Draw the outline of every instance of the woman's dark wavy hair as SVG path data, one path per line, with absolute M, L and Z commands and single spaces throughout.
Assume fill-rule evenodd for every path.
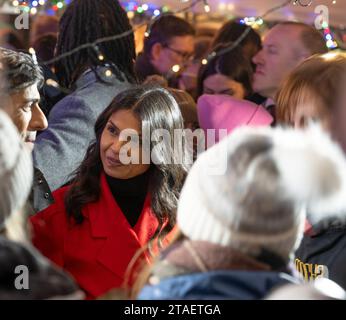
M 252 91 L 252 81 L 253 71 L 250 63 L 247 58 L 243 55 L 241 47 L 235 47 L 234 49 L 223 54 L 215 57 L 210 60 L 206 65 L 202 65 L 199 71 L 197 81 L 197 98 L 203 94 L 203 83 L 206 78 L 212 75 L 217 74 L 221 74 L 234 80 L 241 83 L 244 87 L 247 96 L 251 95 Z M 230 48 L 230 44 L 220 44 L 213 50 L 217 53 L 226 48 Z
M 66 10 L 61 18 L 59 25 L 59 34 L 56 49 L 56 57 L 84 44 L 91 43 L 100 38 L 112 36 L 124 33 L 132 29 L 126 13 L 117 0 L 73 0 Z M 118 70 L 122 71 L 130 82 L 135 82 L 136 78 L 134 70 L 134 60 L 136 56 L 135 50 L 134 35 L 131 33 L 126 36 L 112 41 L 103 42 L 98 44 L 99 50 L 105 58 L 104 60 L 111 65 L 115 74 L 120 78 Z M 61 85 L 69 89 L 86 68 L 91 68 L 95 73 L 96 67 L 105 63 L 98 59 L 99 54 L 92 46 L 78 51 L 68 56 L 61 59 L 55 63 L 55 70 Z
M 72 184 L 65 198 L 65 204 L 68 216 L 74 219 L 77 224 L 81 224 L 84 219 L 82 212 L 84 206 L 89 203 L 98 201 L 100 194 L 100 176 L 103 170 L 100 154 L 100 142 L 102 133 L 111 115 L 120 110 L 131 110 L 138 118 L 146 128 L 150 128 L 151 141 L 160 142 L 160 135 L 153 130 L 160 129 L 165 129 L 169 132 L 171 139 L 171 145 L 166 144 L 161 148 L 154 147 L 156 142 L 150 142 L 150 153 L 157 159 L 171 159 L 172 164 L 166 163 L 156 165 L 152 163 L 150 168 L 149 189 L 151 196 L 151 206 L 158 220 L 159 225 L 151 240 L 157 239 L 160 246 L 163 239 L 172 229 L 176 222 L 176 212 L 179 195 L 187 173 L 187 165 L 184 140 L 182 147 L 182 153 L 178 155 L 173 148 L 174 129 L 184 129 L 182 117 L 177 103 L 169 92 L 163 88 L 144 85 L 124 91 L 115 97 L 111 103 L 97 119 L 94 129 L 96 137 L 96 141 L 90 145 L 80 166 L 75 172 Z M 179 162 L 178 156 L 184 161 Z

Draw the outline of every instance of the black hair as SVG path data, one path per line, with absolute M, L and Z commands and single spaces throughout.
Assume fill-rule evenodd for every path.
M 223 25 L 215 37 L 212 44 L 212 48 L 216 47 L 220 44 L 231 43 L 229 42 L 234 42 L 247 30 L 248 26 L 233 20 L 230 20 Z M 240 43 L 240 46 L 244 46 L 251 43 L 260 50 L 261 48 L 261 40 L 260 36 L 256 31 L 251 28 L 245 37 Z
M 144 54 L 150 55 L 152 47 L 156 43 L 160 43 L 163 45 L 167 45 L 173 37 L 188 36 L 195 36 L 195 31 L 191 24 L 185 20 L 181 18 L 175 16 L 171 14 L 163 15 L 159 18 L 150 26 L 149 35 L 144 42 Z
M 39 88 L 43 86 L 44 80 L 43 74 L 41 68 L 38 66 L 30 55 L 22 52 L 18 52 L 4 48 L 0 48 L 0 61 L 2 65 L 1 70 L 6 80 L 1 87 L 4 91 L 10 94 L 24 89 L 36 83 Z
M 131 110 L 143 124 L 149 127 L 151 134 L 151 141 L 161 140 L 155 134 L 155 129 L 166 129 L 169 133 L 172 140 L 174 136 L 174 129 L 184 129 L 182 116 L 177 103 L 173 97 L 166 89 L 150 85 L 145 85 L 128 89 L 117 95 L 111 103 L 98 118 L 94 128 L 96 137 L 96 141 L 89 146 L 85 157 L 80 166 L 75 173 L 75 177 L 65 199 L 65 205 L 68 216 L 73 218 L 77 224 L 83 223 L 84 219 L 81 209 L 87 204 L 98 200 L 100 196 L 100 176 L 103 169 L 100 154 L 100 146 L 101 136 L 110 117 L 119 110 Z M 177 154 L 173 148 L 174 144 L 171 140 L 171 144 L 154 150 L 155 142 L 150 142 L 150 152 L 155 159 L 161 160 L 160 164 L 151 164 L 149 182 L 149 192 L 151 196 L 151 207 L 158 220 L 159 225 L 151 240 L 158 237 L 159 243 L 174 226 L 176 221 L 176 212 L 179 195 L 187 172 L 187 163 L 177 161 Z M 183 153 L 181 159 L 186 159 L 185 149 L 183 141 Z M 170 163 L 165 162 L 165 159 L 171 159 Z
M 132 30 L 129 20 L 126 13 L 117 0 L 74 0 L 67 8 L 60 21 L 59 28 L 59 33 L 56 50 L 57 56 L 65 53 L 87 43 L 92 43 L 101 38 L 121 34 Z M 97 66 L 102 65 L 106 62 L 110 64 L 115 74 L 119 74 L 118 70 L 124 73 L 127 79 L 131 82 L 136 82 L 134 67 L 134 61 L 136 56 L 135 49 L 134 36 L 132 32 L 127 35 L 115 40 L 99 43 L 98 47 L 105 59 L 102 61 L 98 58 L 99 54 L 95 47 L 89 47 L 78 51 L 73 54 L 61 59 L 55 63 L 56 73 L 61 85 L 69 89 L 78 78 L 87 68 L 91 68 L 95 72 Z
M 247 96 L 252 93 L 252 87 L 251 85 L 253 72 L 250 61 L 244 56 L 240 47 L 237 47 L 232 50 L 218 56 L 213 57 L 207 64 L 202 66 L 199 71 L 197 82 L 197 97 L 203 94 L 203 83 L 206 78 L 212 75 L 217 74 L 221 74 L 226 76 L 230 78 L 235 81 L 240 82 L 244 87 Z M 217 53 L 231 46 L 228 44 L 220 44 L 213 50 Z

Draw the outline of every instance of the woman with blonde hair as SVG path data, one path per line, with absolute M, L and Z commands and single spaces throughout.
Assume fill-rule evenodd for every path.
M 322 55 L 315 55 L 301 63 L 289 76 L 279 92 L 277 99 L 277 119 L 280 124 L 291 125 L 298 128 L 304 127 L 310 122 L 318 122 L 342 148 L 346 153 L 346 94 L 345 89 L 346 81 L 346 53 L 329 53 Z M 313 212 L 309 213 L 306 225 L 304 238 L 296 254 L 295 264 L 296 268 L 306 280 L 313 280 L 320 277 L 328 277 L 346 289 L 346 273 L 344 269 L 346 262 L 346 254 L 344 254 L 346 246 L 346 227 L 345 218 L 346 207 L 344 199 L 340 199 L 339 211 L 329 212 L 330 208 L 325 208 L 323 215 L 319 221 L 312 220 Z
M 302 63 L 294 70 L 286 80 L 278 93 L 277 100 L 277 119 L 280 124 L 289 124 L 295 127 L 304 127 L 310 121 L 315 121 L 320 122 L 323 128 L 329 132 L 332 136 L 342 147 L 346 153 L 346 129 L 343 121 L 346 117 L 346 95 L 344 90 L 346 83 L 346 53 L 328 53 L 326 54 L 313 56 Z

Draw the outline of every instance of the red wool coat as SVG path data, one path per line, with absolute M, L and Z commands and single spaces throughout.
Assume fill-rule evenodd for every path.
M 142 212 L 136 225 L 132 228 L 114 199 L 109 188 L 104 175 L 101 175 L 101 193 L 99 202 L 87 204 L 82 211 L 85 219 L 81 225 L 69 222 L 64 205 L 64 196 L 68 187 L 61 188 L 53 193 L 55 203 L 30 219 L 33 229 L 33 243 L 43 254 L 73 276 L 79 285 L 86 293 L 88 298 L 95 298 L 105 293 L 111 289 L 122 285 L 127 267 L 137 250 L 143 247 L 153 235 L 158 226 L 158 222 L 150 206 L 150 196 L 146 197 Z

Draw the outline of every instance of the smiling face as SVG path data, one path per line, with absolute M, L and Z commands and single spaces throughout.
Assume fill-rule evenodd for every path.
M 224 75 L 220 74 L 215 74 L 207 77 L 203 82 L 203 94 L 222 94 L 234 96 L 236 98 L 240 99 L 244 99 L 246 93 L 245 92 L 244 86 L 240 83 Z
M 141 122 L 134 114 L 131 110 L 119 110 L 112 114 L 107 123 L 102 133 L 100 143 L 100 155 L 104 171 L 109 176 L 120 179 L 127 179 L 135 177 L 142 174 L 148 170 L 150 166 L 149 164 L 142 164 L 141 149 Z M 131 142 L 138 142 L 139 148 L 128 149 L 127 156 L 139 159 L 139 164 L 129 163 L 131 164 L 123 164 L 120 160 L 120 154 L 124 149 L 121 148 L 130 142 L 126 141 L 120 141 L 120 132 L 127 129 L 131 129 L 138 134 L 131 136 Z
M 46 117 L 42 111 L 39 106 L 40 95 L 38 91 L 37 84 L 34 84 L 18 92 L 9 95 L 8 99 L 4 108 L 9 115 L 13 122 L 17 128 L 22 138 L 27 145 L 32 149 L 36 138 L 36 132 L 46 129 L 48 125 Z
M 268 98 L 274 98 L 277 91 L 285 77 L 297 66 L 299 62 L 310 55 L 305 48 L 301 40 L 301 29 L 296 26 L 289 26 L 279 25 L 272 28 L 264 38 L 262 49 L 254 56 L 253 61 L 256 66 L 256 70 L 253 81 L 253 87 L 254 91 Z

